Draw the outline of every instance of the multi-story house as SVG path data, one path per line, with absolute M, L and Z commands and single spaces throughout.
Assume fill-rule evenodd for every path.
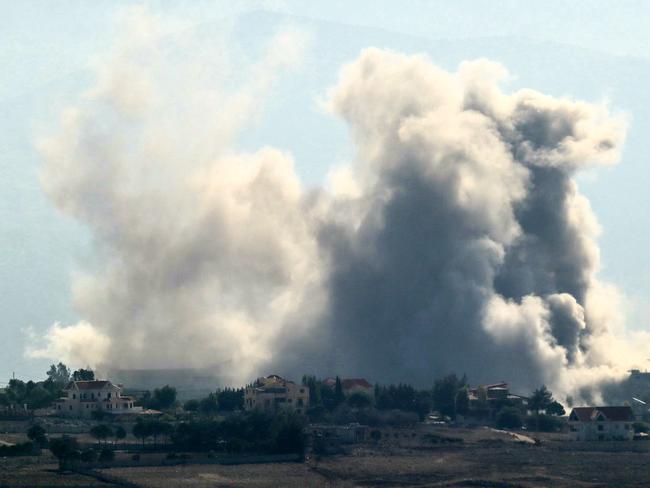
M 633 422 L 636 420 L 633 411 L 630 406 L 609 406 L 607 407 L 574 407 L 569 417 L 570 439 L 578 441 L 605 440 L 632 440 L 634 436 Z
M 134 398 L 121 395 L 122 388 L 106 380 L 94 380 L 92 381 L 71 381 L 64 389 L 64 397 L 58 399 L 55 404 L 55 414 L 62 416 L 80 418 L 90 418 L 95 410 L 111 414 L 137 413 L 142 411 L 142 407 L 134 406 Z
M 309 406 L 309 390 L 306 386 L 300 385 L 276 375 L 270 375 L 266 377 L 259 378 L 252 384 L 246 387 L 245 392 L 245 410 L 251 410 L 255 409 L 274 412 L 282 408 L 291 408 L 300 413 L 304 413 Z

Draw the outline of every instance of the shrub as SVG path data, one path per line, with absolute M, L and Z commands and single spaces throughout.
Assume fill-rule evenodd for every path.
M 92 449 L 87 449 L 83 451 L 82 450 L 80 457 L 81 461 L 88 463 L 92 463 L 96 461 L 98 457 L 98 454 L 96 450 Z
M 102 449 L 99 456 L 99 461 L 102 462 L 109 462 L 113 460 L 114 460 L 115 455 L 113 451 L 109 449 Z
M 20 443 L 8 446 L 4 445 L 0 445 L 0 457 L 28 456 L 33 454 L 34 445 L 31 441 L 27 441 L 29 442 Z
M 648 433 L 649 427 L 648 429 L 648 425 L 643 422 L 634 422 L 633 424 L 633 428 L 635 433 Z
M 526 425 L 528 429 L 533 430 L 537 430 L 543 432 L 548 432 L 561 431 L 563 427 L 565 422 L 561 418 L 548 415 L 533 415 L 526 418 Z
M 522 418 L 519 411 L 512 407 L 505 407 L 498 412 L 496 419 L 496 425 L 500 428 L 517 429 L 521 428 L 522 424 Z

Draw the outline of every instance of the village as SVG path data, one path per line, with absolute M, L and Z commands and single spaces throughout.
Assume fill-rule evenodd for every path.
M 544 385 L 525 395 L 511 391 L 507 382 L 470 386 L 467 378 L 450 375 L 435 380 L 431 389 L 417 389 L 408 384 L 383 385 L 359 378 L 303 376 L 298 382 L 273 374 L 261 377 L 240 388 L 215 389 L 203 397 L 180 400 L 176 387 L 168 384 L 150 390 L 136 390 L 106 378 L 100 380 L 90 368 L 72 371 L 60 363 L 51 367 L 44 382 L 12 380 L 0 392 L 0 486 L 159 486 L 163 475 L 171 487 L 194 479 L 198 486 L 279 486 L 278 478 L 289 486 L 420 486 L 424 483 L 445 482 L 441 486 L 550 486 L 572 486 L 579 481 L 604 483 L 614 472 L 620 480 L 621 470 L 610 465 L 623 458 L 629 463 L 644 463 L 650 453 L 648 414 L 642 392 L 622 404 L 564 407 Z M 634 370 L 626 383 L 644 388 L 647 374 Z M 598 459 L 598 467 L 581 470 L 589 458 Z M 489 458 L 499 465 L 498 469 L 487 469 Z M 522 467 L 520 456 L 529 460 Z

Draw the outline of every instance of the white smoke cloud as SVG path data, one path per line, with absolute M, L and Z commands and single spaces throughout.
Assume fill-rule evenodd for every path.
M 66 111 L 60 132 L 38 144 L 46 162 L 42 175 L 44 189 L 58 208 L 86 223 L 96 238 L 101 266 L 77 281 L 74 290 L 75 306 L 88 321 L 83 332 L 110 337 L 110 346 L 94 356 L 91 364 L 126 367 L 218 366 L 224 381 L 240 382 L 252 375 L 260 362 L 271 357 L 273 341 L 288 317 L 301 307 L 303 296 L 318 281 L 319 267 L 314 265 L 317 244 L 303 210 L 301 185 L 295 174 L 291 156 L 268 147 L 251 154 L 235 154 L 231 148 L 237 134 L 258 115 L 262 99 L 283 71 L 299 63 L 307 38 L 296 30 L 282 30 L 269 44 L 261 60 L 249 66 L 245 82 L 234 93 L 225 88 L 234 81 L 226 69 L 229 59 L 213 59 L 204 52 L 178 60 L 172 34 L 156 28 L 146 9 L 129 10 L 127 30 L 110 57 L 101 66 L 97 86 L 88 92 L 79 106 Z M 79 328 L 55 326 L 57 333 L 45 336 L 50 343 L 41 353 L 61 351 L 63 342 Z M 216 54 L 224 56 L 223 45 L 216 45 Z M 181 39 L 185 50 L 189 41 Z
M 90 363 L 118 361 L 121 367 L 213 366 L 224 382 L 244 382 L 271 367 L 279 372 L 364 375 L 383 381 L 412 381 L 423 385 L 447 371 L 466 372 L 473 381 L 510 380 L 516 387 L 529 388 L 545 383 L 562 395 L 593 388 L 616 377 L 645 354 L 625 342 L 620 304 L 610 286 L 599 282 L 598 224 L 572 176 L 585 166 L 616 163 L 625 133 L 625 121 L 608 113 L 606 105 L 554 98 L 528 89 L 506 94 L 499 85 L 509 76 L 504 66 L 484 60 L 462 63 L 457 73 L 445 72 L 424 56 L 411 56 L 370 48 L 342 70 L 338 84 L 330 93 L 330 109 L 349 124 L 357 149 L 355 162 L 332 171 L 327 187 L 306 193 L 294 170 L 291 155 L 270 147 L 246 154 L 232 150 L 238 134 L 254 121 L 265 97 L 284 71 L 300 61 L 307 38 L 295 30 L 281 31 L 257 63 L 234 70 L 223 44 L 216 59 L 203 50 L 187 58 L 187 38 L 177 50 L 167 32 L 152 26 L 145 10 L 135 10 L 130 22 L 147 27 L 127 34 L 101 66 L 97 86 L 63 116 L 60 132 L 38 144 L 46 161 L 42 176 L 44 189 L 58 208 L 85 223 L 95 236 L 99 266 L 75 282 L 75 306 L 86 322 L 67 327 L 56 325 L 46 334 L 47 345 L 31 355 L 65 357 L 73 337 L 99 344 Z
M 43 337 L 45 344 L 41 347 L 29 346 L 25 352 L 27 357 L 34 358 L 55 358 L 74 367 L 84 367 L 90 364 L 95 364 L 98 358 L 105 358 L 109 352 L 111 344 L 110 338 L 94 328 L 91 323 L 81 321 L 73 325 L 63 326 L 59 323 L 54 323 L 46 332 Z M 38 342 L 38 337 L 30 330 L 33 341 Z

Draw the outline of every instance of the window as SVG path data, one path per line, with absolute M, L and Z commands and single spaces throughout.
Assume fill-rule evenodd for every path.
M 72 397 L 74 399 L 76 399 L 76 394 L 73 394 Z
M 70 405 L 69 408 L 69 410 L 72 410 L 72 405 Z
M 91 398 L 94 399 L 95 397 L 94 393 L 91 393 Z
M 602 425 L 598 425 L 597 428 L 598 431 L 602 431 L 604 430 L 604 426 Z
M 111 394 L 110 391 L 107 395 L 107 398 L 111 398 Z
M 298 406 L 301 407 L 304 405 L 304 402 L 302 398 L 300 399 L 298 399 Z

